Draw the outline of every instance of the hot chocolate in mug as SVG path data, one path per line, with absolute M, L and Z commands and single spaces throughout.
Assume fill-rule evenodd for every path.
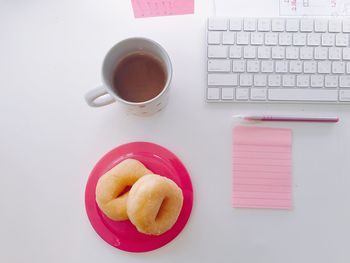
M 172 67 L 170 58 L 164 48 L 154 41 L 146 38 L 128 38 L 116 44 L 109 50 L 104 59 L 102 67 L 102 81 L 103 85 L 88 92 L 85 96 L 86 102 L 93 107 L 98 107 L 107 105 L 116 102 L 123 104 L 128 112 L 136 115 L 145 116 L 151 115 L 159 111 L 165 107 L 167 103 L 172 76 Z

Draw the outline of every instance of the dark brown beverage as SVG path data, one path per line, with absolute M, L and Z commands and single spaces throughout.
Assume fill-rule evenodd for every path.
M 146 53 L 139 52 L 131 54 L 123 59 L 116 67 L 113 77 L 113 87 L 118 96 L 127 101 L 132 102 L 142 102 L 147 101 L 157 96 L 164 89 L 166 82 L 166 72 L 162 63 L 155 57 Z

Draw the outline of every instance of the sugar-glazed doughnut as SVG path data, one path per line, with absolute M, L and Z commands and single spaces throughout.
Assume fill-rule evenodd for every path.
M 132 187 L 129 193 L 127 204 L 127 213 L 130 220 L 136 227 L 139 232 L 151 235 L 160 235 L 169 230 L 176 222 L 181 210 L 183 203 L 183 196 L 182 191 L 175 182 L 165 177 L 154 174 L 149 174 L 140 178 Z
M 145 167 L 142 163 L 137 160 L 133 159 L 126 159 L 117 165 L 102 176 L 98 180 L 96 188 L 96 201 L 99 207 L 106 216 L 111 219 L 116 221 L 127 220 L 128 218 L 126 206 L 128 197 L 129 191 L 124 191 L 129 187 L 133 185 L 138 179 L 147 174 L 153 173 Z

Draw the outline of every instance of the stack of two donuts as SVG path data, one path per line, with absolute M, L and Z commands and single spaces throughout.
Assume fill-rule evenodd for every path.
M 182 191 L 175 182 L 165 177 L 155 174 L 149 170 L 140 162 L 134 159 L 126 159 L 117 165 L 105 174 L 98 180 L 96 188 L 96 202 L 103 213 L 110 219 L 115 221 L 130 220 L 139 232 L 150 235 L 160 235 L 169 230 L 176 222 L 181 210 L 183 203 L 183 196 Z

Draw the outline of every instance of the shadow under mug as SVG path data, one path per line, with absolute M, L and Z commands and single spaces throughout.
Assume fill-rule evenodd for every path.
M 124 105 L 127 111 L 133 114 L 141 116 L 146 116 L 151 115 L 161 110 L 166 106 L 172 77 L 172 67 L 170 58 L 164 48 L 155 41 L 145 38 L 130 38 L 123 40 L 112 47 L 105 56 L 102 67 L 102 79 L 103 85 L 94 89 L 89 91 L 85 96 L 85 99 L 88 105 L 94 107 L 98 107 L 107 105 L 117 101 Z M 113 76 L 116 66 L 126 57 L 130 54 L 136 52 L 144 52 L 156 57 L 161 61 L 165 68 L 166 74 L 167 76 L 165 85 L 161 92 L 156 96 L 149 100 L 141 102 L 132 102 L 122 99 L 113 88 Z

